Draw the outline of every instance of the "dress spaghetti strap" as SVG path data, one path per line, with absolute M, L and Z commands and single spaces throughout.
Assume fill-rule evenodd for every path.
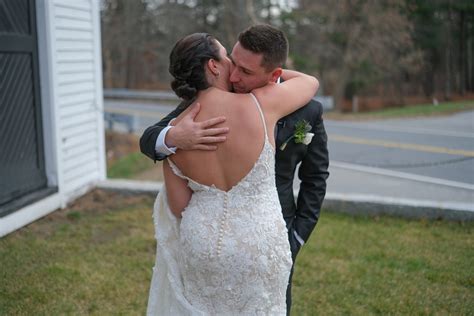
M 260 104 L 257 99 L 253 93 L 249 93 L 250 95 L 253 99 L 258 109 L 263 123 L 265 134 L 265 140 L 269 139 L 268 138 L 267 129 L 265 120 L 262 109 L 261 108 Z
M 270 156 L 274 155 L 273 147 L 269 141 L 268 136 L 266 124 L 262 109 L 256 97 L 251 93 L 250 94 L 253 99 L 260 114 L 264 129 L 264 135 L 265 137 L 263 147 L 258 158 L 255 162 L 252 168 L 246 175 L 242 177 L 240 181 L 233 185 L 232 188 L 227 191 L 217 188 L 214 184 L 209 186 L 209 185 L 202 184 L 185 175 L 172 160 L 168 156 L 167 160 L 174 174 L 180 178 L 188 181 L 188 186 L 195 192 L 199 190 L 201 191 L 205 190 L 206 191 L 212 190 L 220 192 L 228 193 L 239 188 L 239 186 L 242 182 L 246 181 L 250 174 L 255 171 L 255 166 L 257 166 L 264 156 L 264 154 L 267 150 L 271 151 Z

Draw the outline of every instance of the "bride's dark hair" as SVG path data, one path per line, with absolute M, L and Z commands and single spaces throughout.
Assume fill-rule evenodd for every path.
M 195 33 L 186 36 L 178 41 L 173 48 L 170 54 L 170 59 L 169 72 L 175 78 L 171 83 L 171 87 L 178 97 L 189 100 L 195 97 L 198 91 L 208 88 L 209 84 L 206 78 L 205 66 L 209 59 L 220 60 L 219 52 L 219 48 L 214 37 L 207 33 Z

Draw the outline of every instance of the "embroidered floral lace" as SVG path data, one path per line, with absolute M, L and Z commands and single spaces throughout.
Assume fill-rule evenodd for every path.
M 274 152 L 266 134 L 265 127 L 265 141 L 261 154 L 251 170 L 240 182 L 226 192 L 213 186 L 208 186 L 198 183 L 187 177 L 169 160 L 175 174 L 188 180 L 188 185 L 193 191 L 193 195 L 180 220 L 173 216 L 167 205 L 165 190 L 161 191 L 156 201 L 153 214 L 157 241 L 157 253 L 150 292 L 147 315 L 286 315 L 286 291 L 292 262 L 286 226 L 282 214 L 275 183 L 274 166 Z

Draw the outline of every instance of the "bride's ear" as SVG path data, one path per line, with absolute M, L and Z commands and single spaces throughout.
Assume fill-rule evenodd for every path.
M 207 65 L 208 68 L 211 74 L 215 76 L 219 76 L 220 74 L 217 63 L 214 59 L 209 59 Z

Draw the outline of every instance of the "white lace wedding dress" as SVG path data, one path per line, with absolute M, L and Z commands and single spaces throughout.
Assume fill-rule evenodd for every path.
M 286 226 L 282 214 L 275 183 L 273 146 L 269 142 L 262 112 L 256 98 L 252 95 L 258 107 L 265 129 L 265 141 L 260 156 L 249 173 L 227 192 L 212 186 L 208 186 L 198 183 L 187 177 L 168 159 L 173 170 L 177 175 L 187 180 L 193 195 L 180 220 L 173 215 L 167 205 L 165 187 L 159 194 L 155 203 L 153 215 L 157 242 L 157 252 L 148 302 L 147 315 L 286 315 L 286 293 L 292 261 Z

